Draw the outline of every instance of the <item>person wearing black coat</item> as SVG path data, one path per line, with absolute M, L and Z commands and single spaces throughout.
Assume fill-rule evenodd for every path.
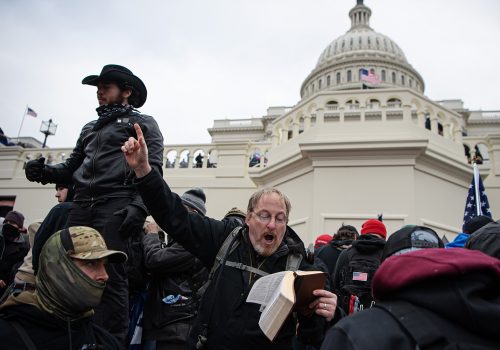
M 161 173 L 163 160 L 163 137 L 157 123 L 153 117 L 141 113 L 136 109 L 143 106 L 147 98 L 147 90 L 145 84 L 127 68 L 119 65 L 110 64 L 103 67 L 100 74 L 87 76 L 82 80 L 82 84 L 96 87 L 98 104 L 96 110 L 98 118 L 84 125 L 73 150 L 63 163 L 53 165 L 45 164 L 43 158 L 27 162 L 25 172 L 28 180 L 43 183 L 74 183 L 75 194 L 67 222 L 68 226 L 83 225 L 92 227 L 101 232 L 110 248 L 126 252 L 128 239 L 141 231 L 147 214 L 147 210 L 132 183 L 134 173 L 127 165 L 120 151 L 120 147 L 130 136 L 135 134 L 132 124 L 139 123 L 148 136 L 148 145 L 151 149 L 150 162 Z M 96 310 L 96 322 L 112 332 L 125 345 L 129 323 L 128 314 L 128 277 L 125 264 L 107 264 L 107 270 L 110 277 L 101 303 Z
M 145 234 L 143 238 L 144 264 L 147 271 L 151 273 L 148 297 L 145 302 L 143 317 L 143 339 L 156 341 L 156 349 L 177 350 L 189 349 L 189 335 L 196 318 L 201 296 L 200 289 L 208 279 L 208 271 L 202 262 L 187 251 L 169 236 L 167 244 L 160 238 L 158 233 L 160 229 L 156 223 L 148 223 L 145 227 Z M 205 203 L 205 194 L 201 188 L 194 188 L 189 190 L 181 196 L 184 206 L 194 215 L 204 216 L 206 212 Z
M 277 189 L 263 189 L 257 192 L 250 198 L 244 227 L 238 227 L 235 220 L 217 220 L 188 212 L 179 196 L 172 192 L 160 174 L 149 166 L 147 159 L 147 146 L 139 126 L 135 125 L 138 140 L 131 138 L 121 147 L 129 165 L 137 175 L 136 186 L 151 214 L 162 228 L 180 244 L 198 258 L 208 267 L 212 266 L 221 246 L 228 236 L 232 233 L 230 244 L 203 297 L 195 329 L 192 333 L 193 347 L 197 342 L 201 348 L 223 350 L 290 349 L 292 338 L 296 333 L 302 342 L 317 344 L 321 342 L 326 324 L 333 316 L 336 304 L 336 299 L 333 293 L 321 289 L 313 291 L 316 298 L 309 306 L 314 313 L 310 316 L 298 315 L 298 329 L 296 319 L 290 314 L 272 343 L 259 328 L 260 305 L 246 302 L 247 295 L 261 273 L 273 273 L 285 270 L 288 256 L 295 253 L 305 257 L 304 245 L 297 235 L 287 224 L 290 206 L 288 199 Z M 305 270 L 315 269 L 303 258 L 298 269 Z M 225 265 L 225 262 L 233 262 L 237 265 Z
M 378 349 L 393 350 L 436 349 L 459 349 L 497 349 L 500 342 L 500 334 L 498 330 L 500 319 L 500 261 L 480 252 L 460 248 L 452 249 L 430 248 L 390 257 L 384 261 L 376 273 L 373 282 L 373 293 L 376 303 L 374 307 L 344 318 L 328 331 L 320 350 L 365 350 Z
M 343 251 L 351 246 L 353 241 L 358 237 L 358 233 L 355 227 L 348 225 L 342 225 L 329 243 L 315 251 L 315 258 L 321 259 L 325 264 L 327 266 L 329 275 L 333 278 L 333 274 L 339 257 L 342 252 Z

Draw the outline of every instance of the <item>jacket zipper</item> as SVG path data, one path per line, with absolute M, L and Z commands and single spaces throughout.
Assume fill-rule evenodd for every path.
M 92 184 L 95 180 L 95 161 L 97 154 L 99 150 L 100 142 L 100 135 L 103 128 L 102 127 L 99 131 L 98 129 L 96 140 L 97 141 L 96 150 L 94 153 L 92 160 L 92 173 L 93 171 L 92 179 L 89 184 L 89 193 L 91 201 L 93 201 L 92 188 Z

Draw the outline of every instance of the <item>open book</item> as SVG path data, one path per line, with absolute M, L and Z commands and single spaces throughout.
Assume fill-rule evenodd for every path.
M 284 271 L 265 276 L 258 279 L 253 286 L 247 298 L 247 302 L 262 304 L 261 309 L 262 313 L 259 320 L 259 325 L 264 334 L 272 341 L 275 337 L 289 314 L 293 311 L 306 315 L 312 314 L 313 310 L 309 309 L 308 305 L 316 298 L 312 293 L 315 289 L 324 289 L 325 285 L 326 277 L 325 273 L 318 271 Z

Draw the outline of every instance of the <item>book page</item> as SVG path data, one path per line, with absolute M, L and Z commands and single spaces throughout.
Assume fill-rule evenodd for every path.
M 259 278 L 254 284 L 246 300 L 248 302 L 255 303 L 263 305 L 267 305 L 272 298 L 274 293 L 279 292 L 279 287 L 287 271 L 283 271 L 276 273 L 272 274 Z
M 291 312 L 295 300 L 293 288 L 294 276 L 291 272 L 285 273 L 280 284 L 273 293 L 271 298 L 262 313 L 259 319 L 259 325 L 264 334 L 272 341 L 274 339 L 281 328 L 285 320 Z

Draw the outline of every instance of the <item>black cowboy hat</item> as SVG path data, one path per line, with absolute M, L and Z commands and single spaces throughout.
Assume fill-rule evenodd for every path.
M 82 84 L 96 86 L 101 81 L 107 81 L 125 84 L 131 86 L 133 90 L 132 97 L 134 94 L 137 101 L 133 106 L 137 108 L 143 106 L 147 98 L 147 90 L 142 80 L 133 74 L 128 68 L 118 65 L 110 64 L 103 67 L 100 75 L 91 75 L 86 77 L 82 80 Z

